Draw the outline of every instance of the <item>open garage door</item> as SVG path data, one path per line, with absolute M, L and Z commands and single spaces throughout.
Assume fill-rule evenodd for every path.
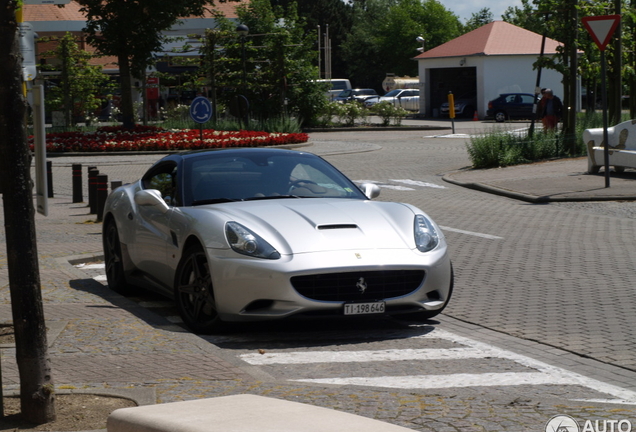
M 476 81 L 477 67 L 458 67 L 456 68 L 439 68 L 430 70 L 430 84 L 429 93 L 431 113 L 434 115 L 440 115 L 440 106 L 448 100 L 448 93 L 452 91 L 456 102 L 461 99 L 470 102 L 465 105 L 464 112 L 458 114 L 458 116 L 472 117 L 477 106 Z

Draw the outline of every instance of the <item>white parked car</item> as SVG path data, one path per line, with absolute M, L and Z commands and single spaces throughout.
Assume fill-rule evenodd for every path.
M 380 102 L 387 101 L 392 103 L 396 106 L 411 111 L 419 111 L 420 107 L 419 100 L 419 89 L 396 89 L 387 93 L 383 96 L 369 99 L 365 101 L 365 106 L 370 107 Z
M 196 333 L 211 333 L 223 329 L 227 322 L 269 320 L 296 317 L 338 317 L 401 315 L 417 320 L 425 320 L 439 314 L 447 305 L 453 289 L 453 272 L 444 236 L 440 229 L 426 213 L 410 204 L 370 201 L 379 194 L 379 187 L 371 183 L 357 186 L 326 161 L 313 154 L 289 150 L 249 148 L 182 152 L 162 158 L 137 182 L 117 188 L 107 199 L 103 219 L 103 243 L 108 286 L 125 295 L 136 284 L 174 299 L 185 324 Z
M 352 87 L 350 81 L 347 79 L 332 79 L 320 79 L 315 82 L 322 83 L 330 83 L 330 88 L 327 92 L 327 96 L 331 102 L 343 91 L 351 89 Z

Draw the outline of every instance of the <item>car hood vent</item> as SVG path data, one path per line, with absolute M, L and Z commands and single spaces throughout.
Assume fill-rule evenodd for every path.
M 316 228 L 319 230 L 326 230 L 345 229 L 356 229 L 359 227 L 355 224 L 330 224 L 328 225 L 320 225 Z

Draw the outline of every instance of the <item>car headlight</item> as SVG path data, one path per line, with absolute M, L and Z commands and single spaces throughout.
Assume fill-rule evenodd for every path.
M 225 228 L 226 238 L 232 249 L 238 253 L 249 256 L 267 259 L 280 259 L 280 253 L 267 242 L 259 236 L 244 226 L 236 222 L 227 222 Z
M 414 233 L 416 246 L 419 251 L 424 252 L 430 251 L 436 248 L 440 242 L 440 237 L 435 227 L 428 218 L 422 215 L 416 215 L 414 223 Z

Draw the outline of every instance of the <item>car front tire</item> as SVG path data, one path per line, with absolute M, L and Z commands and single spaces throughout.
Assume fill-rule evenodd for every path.
M 220 332 L 226 328 L 226 324 L 219 318 L 211 279 L 211 273 L 204 249 L 199 245 L 193 245 L 186 250 L 178 267 L 174 291 L 176 303 L 181 317 L 186 326 L 197 334 L 211 334 Z
M 103 241 L 104 258 L 107 281 L 109 288 L 122 295 L 128 295 L 132 294 L 134 290 L 127 284 L 124 273 L 123 258 L 122 250 L 117 227 L 114 220 L 110 219 L 106 223 L 104 230 Z
M 495 113 L 494 117 L 496 122 L 505 122 L 505 121 L 507 118 L 506 113 L 502 111 L 499 111 Z

